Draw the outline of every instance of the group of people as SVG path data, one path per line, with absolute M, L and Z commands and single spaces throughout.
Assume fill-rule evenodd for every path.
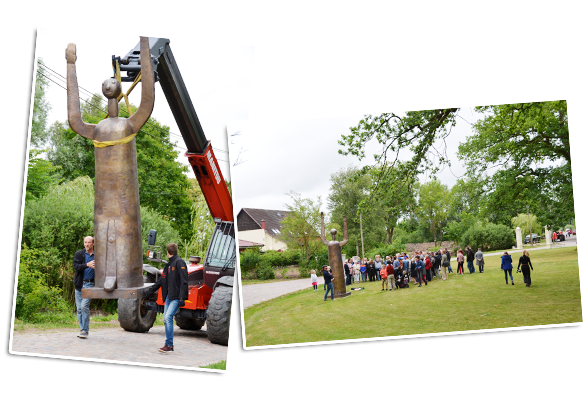
M 480 248 L 475 253 L 469 245 L 464 252 L 461 248 L 452 254 L 446 247 L 435 252 L 431 251 L 416 251 L 410 255 L 404 252 L 382 259 L 380 255 L 376 255 L 375 258 L 364 258 L 360 260 L 348 259 L 343 265 L 347 284 L 381 281 L 381 291 L 391 291 L 399 288 L 408 287 L 411 280 L 419 287 L 426 285 L 433 279 L 438 278 L 443 281 L 448 280 L 448 274 L 453 272 L 451 263 L 453 259 L 457 264 L 456 275 L 465 275 L 464 263 L 470 274 L 476 272 L 483 273 L 485 264 L 484 255 Z M 532 266 L 527 250 L 525 250 L 519 260 L 519 267 L 516 272 L 523 272 L 525 285 L 529 288 L 531 284 L 530 273 Z M 513 286 L 512 269 L 512 258 L 506 251 L 501 258 L 501 267 L 504 271 L 507 285 L 509 276 Z M 328 268 L 326 277 L 331 280 L 332 276 Z
M 344 263 L 344 267 L 347 285 L 355 283 L 383 280 L 387 279 L 388 290 L 397 289 L 393 284 L 393 279 L 398 280 L 402 278 L 412 278 L 418 287 L 434 278 L 448 280 L 448 273 L 453 273 L 451 265 L 452 255 L 449 249 L 445 248 L 437 251 L 416 251 L 410 255 L 406 253 L 399 253 L 393 256 L 387 256 L 384 260 L 378 255 L 373 258 L 365 258 L 355 261 L 351 258 Z M 475 260 L 478 270 L 482 274 L 484 266 L 484 257 L 480 248 L 475 254 L 471 247 L 466 247 L 466 254 L 460 249 L 454 254 L 458 264 L 456 274 L 464 275 L 464 264 L 467 258 L 467 266 L 470 273 L 476 273 Z M 383 283 L 383 291 L 385 286 Z

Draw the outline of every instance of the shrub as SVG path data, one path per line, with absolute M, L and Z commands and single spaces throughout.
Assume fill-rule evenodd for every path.
M 478 222 L 462 235 L 460 243 L 463 247 L 470 246 L 475 250 L 480 247 L 483 251 L 492 250 L 508 249 L 514 244 L 515 238 L 513 230 L 508 226 L 489 223 L 485 224 Z
M 15 312 L 15 316 L 19 319 L 26 322 L 32 323 L 55 322 L 62 323 L 75 322 L 75 316 L 72 306 L 62 297 L 62 290 L 57 287 L 49 287 L 46 283 L 46 276 L 39 271 L 34 269 L 34 266 L 45 253 L 39 250 L 29 249 L 24 245 L 21 250 Z
M 242 271 L 249 272 L 257 267 L 261 259 L 261 255 L 259 253 L 259 248 L 248 248 L 243 251 L 240 255 L 240 266 Z
M 275 277 L 275 273 L 272 267 L 266 262 L 261 261 L 255 270 L 256 279 L 257 278 L 261 280 L 265 280 L 274 279 Z
M 385 244 L 371 250 L 365 253 L 367 257 L 374 257 L 379 254 L 383 260 L 387 256 L 392 256 L 400 252 L 406 252 L 406 245 L 398 242 L 393 243 L 395 244 Z

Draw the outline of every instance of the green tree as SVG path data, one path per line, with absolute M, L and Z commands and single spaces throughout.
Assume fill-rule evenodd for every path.
M 412 212 L 416 205 L 415 197 L 418 184 L 416 175 L 409 176 L 403 168 L 401 163 L 397 162 L 395 172 L 387 173 L 382 173 L 380 169 L 376 168 L 372 168 L 370 172 L 376 185 L 377 194 L 372 197 L 370 206 L 366 204 L 366 198 L 361 204 L 361 208 L 368 213 L 376 214 L 384 221 L 384 225 L 387 235 L 387 241 L 389 245 L 393 244 L 393 233 L 399 219 L 406 214 Z
M 493 176 L 487 178 L 486 191 L 489 196 L 489 209 L 514 207 L 504 215 L 504 221 L 509 223 L 511 217 L 522 211 L 527 204 L 540 215 L 540 220 L 543 224 L 554 225 L 561 224 L 574 217 L 570 147 L 568 131 L 567 101 L 552 101 L 489 106 L 480 106 L 475 109 L 485 117 L 473 125 L 475 133 L 467 138 L 458 148 L 458 157 L 466 162 L 467 174 L 479 174 L 486 175 L 486 171 L 491 168 L 497 169 Z
M 289 248 L 296 249 L 300 249 L 303 253 L 304 258 L 307 262 L 318 246 L 323 245 L 320 235 L 321 223 L 320 209 L 322 202 L 319 196 L 314 200 L 307 198 L 302 199 L 300 194 L 292 191 L 286 194 L 292 199 L 293 203 L 285 205 L 289 212 L 281 223 L 281 230 L 280 239 L 287 244 Z M 338 237 L 343 235 L 342 229 L 336 224 L 330 222 L 326 222 L 326 227 L 327 239 L 331 239 L 329 231 L 335 227 L 338 231 Z M 340 240 L 344 239 L 341 236 Z
M 347 216 L 347 224 L 349 241 L 341 250 L 346 254 L 353 257 L 357 252 L 356 247 L 357 243 L 360 251 L 361 241 L 359 207 L 360 203 L 365 200 L 372 185 L 370 174 L 360 175 L 357 167 L 349 166 L 334 173 L 330 176 L 330 187 L 329 194 L 327 198 L 327 207 L 330 213 L 331 222 L 341 225 L 343 224 L 343 216 Z M 374 247 L 385 238 L 385 231 L 382 219 L 375 214 L 364 213 L 362 223 L 365 249 Z
M 198 255 L 204 260 L 215 226 L 214 220 L 210 213 L 209 209 L 199 184 L 194 178 L 189 178 L 192 187 L 187 191 L 192 199 L 191 220 L 192 236 L 187 245 L 187 248 L 189 255 Z
M 383 146 L 380 152 L 374 154 L 375 165 L 362 167 L 361 173 L 366 175 L 373 166 L 377 169 L 371 192 L 371 197 L 375 195 L 383 185 L 378 182 L 386 178 L 386 174 L 396 172 L 396 164 L 400 152 L 406 149 L 411 153 L 409 161 L 400 161 L 400 178 L 411 178 L 426 171 L 436 172 L 441 167 L 449 164 L 446 152 L 437 150 L 434 145 L 437 141 L 445 139 L 456 122 L 455 116 L 458 109 L 457 108 L 422 111 L 412 111 L 403 116 L 399 116 L 393 113 L 383 113 L 378 116 L 365 115 L 356 127 L 350 127 L 350 134 L 341 136 L 339 153 L 343 155 L 355 155 L 360 161 L 368 153 L 365 149 L 366 144 L 374 138 Z
M 435 246 L 437 246 L 437 237 L 440 236 L 440 246 L 443 238 L 442 232 L 443 223 L 446 219 L 449 211 L 449 190 L 446 185 L 437 180 L 433 180 L 420 185 L 419 190 L 419 200 L 417 208 L 417 214 L 421 221 L 427 224 L 433 237 Z
M 30 149 L 29 156 L 27 179 L 26 188 L 26 201 L 27 203 L 36 198 L 39 198 L 43 196 L 54 186 L 60 182 L 57 173 L 59 167 L 53 166 L 51 162 L 40 157 L 47 150 Z
M 523 237 L 530 233 L 529 222 L 529 215 L 525 213 L 520 213 L 516 217 L 512 218 L 512 224 L 513 228 L 519 227 L 522 231 Z M 543 227 L 537 219 L 537 216 L 531 213 L 530 214 L 530 225 L 532 229 L 532 232 L 538 234 L 539 236 L 542 235 Z
M 45 144 L 48 138 L 48 134 L 46 129 L 47 119 L 51 107 L 46 98 L 46 91 L 48 84 L 47 74 L 42 64 L 42 58 L 38 58 L 37 71 L 36 75 L 35 86 L 32 121 L 31 128 L 31 145 L 35 147 L 40 147 Z
M 179 162 L 175 144 L 170 141 L 170 134 L 169 127 L 162 125 L 154 118 L 150 118 L 135 138 L 137 152 L 138 174 L 140 197 L 140 205 L 148 207 L 163 215 L 167 216 L 173 227 L 180 232 L 181 240 L 190 240 L 192 236 L 191 220 L 192 204 L 188 191 L 191 185 L 186 174 L 189 168 Z M 91 141 L 80 136 L 70 129 L 66 123 L 57 122 L 50 128 L 51 143 L 54 149 L 49 154 L 49 158 L 54 165 L 61 167 L 61 175 L 64 179 L 70 180 L 86 175 L 94 180 L 95 174 L 94 148 Z M 84 104 L 82 115 L 85 122 L 96 124 L 105 116 L 105 112 L 99 109 L 100 99 L 99 95 L 94 95 L 89 104 Z M 120 117 L 129 117 L 124 103 L 120 103 Z

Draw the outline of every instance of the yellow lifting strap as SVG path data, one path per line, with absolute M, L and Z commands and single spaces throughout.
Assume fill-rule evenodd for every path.
M 101 148 L 111 146 L 119 145 L 127 143 L 134 139 L 137 134 L 138 133 L 133 133 L 135 134 L 130 135 L 127 137 L 114 141 L 101 141 L 93 140 L 93 143 L 95 147 Z

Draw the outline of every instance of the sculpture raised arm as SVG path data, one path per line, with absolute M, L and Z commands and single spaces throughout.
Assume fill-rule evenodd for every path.
M 141 102 L 137 111 L 128 119 L 134 133 L 137 133 L 148 120 L 152 112 L 154 104 L 154 83 L 155 85 L 152 63 L 150 54 L 149 41 L 148 37 L 144 37 L 140 36 L 140 44 L 141 76 L 142 86 Z
M 348 238 L 347 221 L 346 216 L 343 216 L 344 230 L 344 240 L 340 242 L 340 245 L 341 247 L 348 243 Z
M 79 93 L 77 80 L 75 63 L 77 58 L 76 55 L 76 44 L 70 43 L 67 47 L 66 51 L 67 69 L 67 98 L 68 119 L 71 129 L 83 137 L 90 139 L 94 139 L 94 133 L 95 125 L 85 123 L 81 117 Z
M 325 213 L 321 212 L 321 238 L 324 244 L 327 246 L 329 245 L 329 241 L 326 238 L 325 226 L 324 219 L 324 214 Z

